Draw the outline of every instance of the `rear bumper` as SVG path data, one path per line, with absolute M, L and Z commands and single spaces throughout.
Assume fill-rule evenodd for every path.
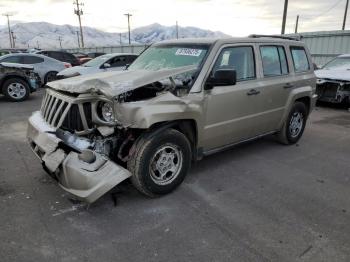
M 54 135 L 55 134 L 47 133 L 56 131 L 47 124 L 42 117 L 40 112 L 36 112 L 29 118 L 27 136 L 30 145 L 33 151 L 43 164 L 45 168 L 58 182 L 61 187 L 66 191 L 72 194 L 79 199 L 86 202 L 91 203 L 95 201 L 104 194 L 121 182 L 131 176 L 130 172 L 102 155 L 94 152 L 96 158 L 92 163 L 88 163 L 80 159 L 78 152 L 64 150 L 62 146 L 63 141 Z

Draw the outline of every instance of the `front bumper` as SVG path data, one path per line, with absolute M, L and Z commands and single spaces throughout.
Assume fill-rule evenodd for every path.
M 85 162 L 79 158 L 79 153 L 72 151 L 67 152 L 67 147 L 62 146 L 63 141 L 50 132 L 55 132 L 55 129 L 48 125 L 44 120 L 39 111 L 34 113 L 29 119 L 28 125 L 27 136 L 30 145 L 33 151 L 40 160 L 45 168 L 58 182 L 61 187 L 66 191 L 72 194 L 81 200 L 90 203 L 95 201 L 104 194 L 121 182 L 131 176 L 130 172 L 102 155 L 94 152 L 96 159 L 91 163 Z

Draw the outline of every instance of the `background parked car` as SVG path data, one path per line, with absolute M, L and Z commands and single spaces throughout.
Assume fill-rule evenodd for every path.
M 0 93 L 6 96 L 7 99 L 11 101 L 18 102 L 22 101 L 28 98 L 31 93 L 37 90 L 39 86 L 38 75 L 33 71 L 33 67 L 27 65 L 11 63 L 0 63 Z
M 317 87 L 316 92 L 318 96 L 318 101 L 342 104 L 346 106 L 350 106 L 350 54 L 344 54 L 337 57 L 326 64 L 319 70 L 316 70 L 315 73 L 317 77 Z
M 56 74 L 66 68 L 71 67 L 71 65 L 43 55 L 36 54 L 20 53 L 10 54 L 0 57 L 0 62 L 15 63 L 29 65 L 33 67 L 35 72 L 39 75 L 42 86 L 47 83 L 56 79 Z
M 58 73 L 57 76 L 58 79 L 62 78 L 66 78 L 75 76 L 95 73 L 107 71 L 119 71 L 125 69 L 127 65 L 132 63 L 137 57 L 137 55 L 129 53 L 111 53 L 113 54 L 108 54 L 95 58 L 81 66 L 78 66 L 66 69 Z
M 87 54 L 88 56 L 92 58 L 92 59 L 106 54 L 107 53 L 99 52 L 91 52 Z
M 60 61 L 69 63 L 73 66 L 75 66 L 80 65 L 79 61 L 73 54 L 63 51 L 54 51 L 46 50 L 42 50 L 35 53 L 40 54 L 41 54 L 55 59 Z
M 76 53 L 73 53 L 74 56 L 77 57 L 78 61 L 79 59 L 79 62 L 81 65 L 84 64 L 89 61 L 93 59 L 87 55 L 87 54 L 79 52 Z

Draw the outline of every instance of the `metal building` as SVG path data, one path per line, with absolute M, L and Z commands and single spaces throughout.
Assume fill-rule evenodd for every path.
M 347 53 L 350 54 L 350 30 L 338 30 L 336 31 L 324 31 L 314 32 L 295 34 L 288 34 L 288 36 L 300 36 L 302 41 L 306 43 L 311 53 L 315 63 L 319 66 L 321 66 L 338 55 Z

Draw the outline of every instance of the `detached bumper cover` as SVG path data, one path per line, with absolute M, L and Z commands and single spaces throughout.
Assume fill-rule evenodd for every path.
M 36 112 L 29 118 L 27 136 L 30 145 L 33 151 L 43 163 L 48 170 L 58 181 L 60 186 L 65 190 L 85 202 L 92 203 L 119 183 L 131 176 L 131 172 L 116 164 L 104 156 L 95 152 L 96 160 L 92 163 L 85 162 L 79 159 L 79 153 L 73 152 L 67 153 L 58 145 L 64 142 L 53 134 L 46 133 L 56 131 L 46 123 L 42 117 L 40 112 Z

